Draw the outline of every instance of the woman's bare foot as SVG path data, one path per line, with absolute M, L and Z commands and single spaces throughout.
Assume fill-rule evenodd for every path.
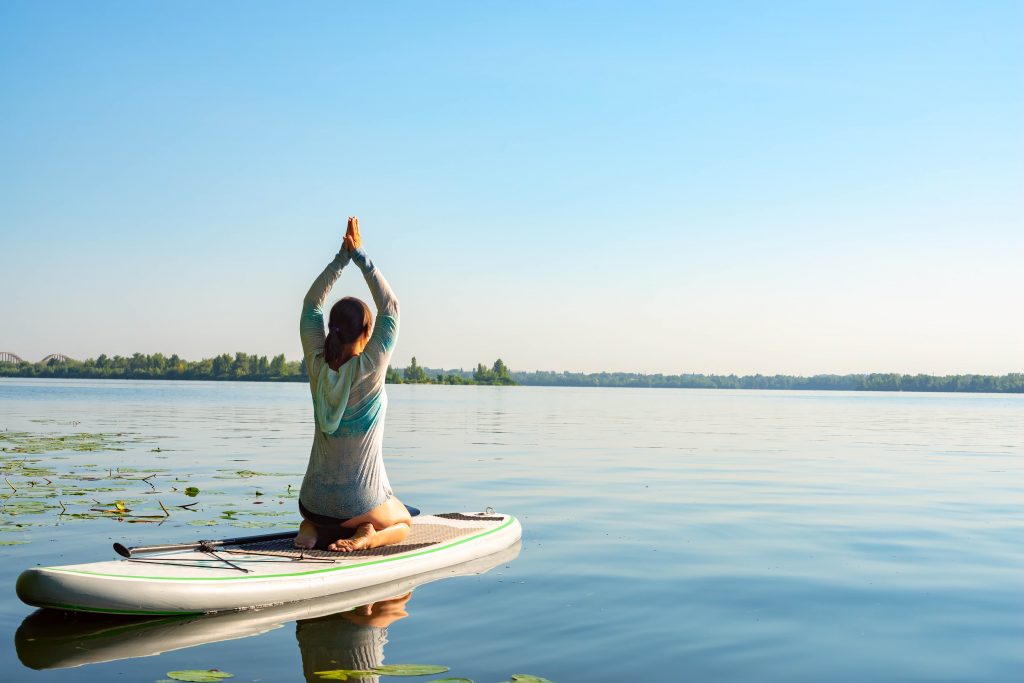
M 372 523 L 367 522 L 357 526 L 352 536 L 348 538 L 336 541 L 329 546 L 329 550 L 340 552 L 348 552 L 379 547 L 399 543 L 407 537 L 411 529 L 409 523 L 401 522 L 380 530 L 376 529 Z
M 378 533 L 371 523 L 365 523 L 358 526 L 350 538 L 336 540 L 328 546 L 328 550 L 340 552 L 349 552 L 366 548 L 371 547 L 370 540 Z
M 300 524 L 299 530 L 294 540 L 294 547 L 301 549 L 314 549 L 318 539 L 315 526 L 310 522 L 303 520 Z

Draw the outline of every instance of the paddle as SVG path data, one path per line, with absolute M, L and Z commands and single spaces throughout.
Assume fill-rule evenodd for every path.
M 196 550 L 243 544 L 264 542 L 292 538 L 296 535 L 296 530 L 292 531 L 219 540 L 205 540 L 189 543 L 131 547 L 127 547 L 119 543 L 114 543 L 113 548 L 118 554 L 126 558 L 145 553 L 182 550 Z
M 219 547 L 267 542 L 292 538 L 296 535 L 296 531 L 291 531 L 218 540 L 202 540 L 190 543 L 180 544 L 170 544 L 149 546 L 127 547 L 119 543 L 114 543 L 113 548 L 115 552 L 123 557 L 129 558 L 135 555 L 146 553 L 183 550 L 207 550 Z M 420 515 L 420 510 L 414 507 L 406 505 L 409 514 L 414 517 Z

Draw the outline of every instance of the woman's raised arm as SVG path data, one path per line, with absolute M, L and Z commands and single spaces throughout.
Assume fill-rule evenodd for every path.
M 399 307 L 398 300 L 388 282 L 383 275 L 361 248 L 351 252 L 352 261 L 359 267 L 363 274 L 377 309 L 378 316 L 392 316 L 397 320 L 399 313 Z
M 304 298 L 299 327 L 303 353 L 309 374 L 314 376 L 313 359 L 316 354 L 323 351 L 325 340 L 323 305 L 330 290 L 351 258 L 350 253 L 343 248 L 314 281 Z
M 376 364 L 383 364 L 384 368 L 397 340 L 399 320 L 399 307 L 398 300 L 385 277 L 376 267 L 363 250 L 358 218 L 350 218 L 348 230 L 343 243 L 343 251 L 348 251 L 352 258 L 363 274 L 375 304 L 377 311 L 373 332 L 363 353 L 364 359 Z

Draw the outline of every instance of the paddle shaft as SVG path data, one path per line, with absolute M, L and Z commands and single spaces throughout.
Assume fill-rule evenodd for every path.
M 292 538 L 296 535 L 296 531 L 289 531 L 270 534 L 258 535 L 219 540 L 205 540 L 189 543 L 131 547 L 127 547 L 119 543 L 114 543 L 113 548 L 120 556 L 128 558 L 138 554 L 157 552 L 184 550 L 196 550 L 202 548 L 210 548 L 272 541 Z M 420 510 L 411 506 L 405 505 L 412 517 L 420 515 Z
M 191 543 L 130 547 L 126 547 L 119 543 L 114 543 L 113 548 L 120 556 L 127 557 L 145 553 L 182 550 L 195 550 L 205 547 L 219 547 L 252 543 L 257 543 L 292 538 L 296 535 L 296 531 L 292 531 L 219 540 L 204 540 Z

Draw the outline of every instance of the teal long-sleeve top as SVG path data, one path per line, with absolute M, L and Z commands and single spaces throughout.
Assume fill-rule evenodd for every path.
M 363 515 L 386 501 L 393 493 L 384 467 L 382 449 L 387 400 L 385 378 L 398 333 L 399 321 L 398 301 L 384 276 L 360 248 L 352 253 L 342 249 L 313 283 L 304 299 L 300 321 L 300 335 L 309 379 L 316 425 L 309 461 L 300 492 L 300 500 L 307 509 L 318 514 L 344 519 Z M 377 311 L 372 333 L 364 350 L 334 371 L 325 360 L 324 300 L 350 260 L 360 269 L 371 292 Z

